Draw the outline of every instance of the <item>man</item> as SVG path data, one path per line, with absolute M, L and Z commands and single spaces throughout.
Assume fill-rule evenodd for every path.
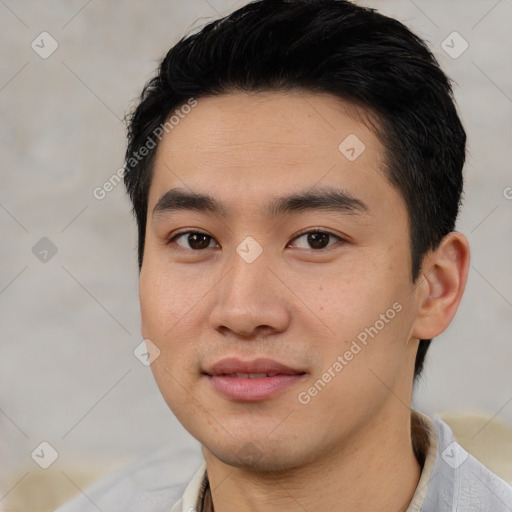
M 261 0 L 250 4 L 183 39 L 169 51 L 130 119 L 125 178 L 138 224 L 142 333 L 149 349 L 152 370 L 163 397 L 183 426 L 201 443 L 204 462 L 182 494 L 170 482 L 151 488 L 152 477 L 166 482 L 161 466 L 143 466 L 137 486 L 121 478 L 88 494 L 88 500 L 101 510 L 244 511 L 484 511 L 512 511 L 512 488 L 465 452 L 455 441 L 447 425 L 411 409 L 413 382 L 420 375 L 430 340 L 444 331 L 453 319 L 465 287 L 469 263 L 467 238 L 454 230 L 460 202 L 466 136 L 454 106 L 450 83 L 423 42 L 397 21 L 342 0 Z

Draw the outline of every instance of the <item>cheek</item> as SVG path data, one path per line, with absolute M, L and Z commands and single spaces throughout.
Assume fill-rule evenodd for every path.
M 322 377 L 323 372 L 330 372 L 337 376 L 331 380 L 338 382 L 331 387 L 340 386 L 344 388 L 350 383 L 349 390 L 372 388 L 371 382 L 378 385 L 378 377 L 372 371 L 385 381 L 392 380 L 405 360 L 412 313 L 406 307 L 407 294 L 410 290 L 407 273 L 393 262 L 374 258 L 365 265 L 360 263 L 345 267 L 346 273 L 341 273 L 316 287 L 313 293 L 309 290 L 311 308 L 328 328 L 325 338 L 312 336 L 313 351 L 322 354 L 323 366 L 315 377 Z M 324 380 L 330 380 L 327 374 Z
M 322 354 L 322 364 L 299 391 L 298 400 L 308 412 L 317 417 L 322 417 L 322 422 L 326 425 L 340 425 L 340 417 L 346 418 L 344 425 L 347 429 L 366 420 L 391 397 L 397 392 L 397 386 L 402 370 L 407 363 L 407 346 L 404 335 L 406 324 L 399 316 L 403 311 L 398 312 L 391 308 L 383 310 L 387 323 L 378 316 L 370 315 L 368 321 L 359 319 L 355 321 L 348 316 L 347 322 L 339 321 L 337 335 L 332 338 L 330 344 L 324 341 L 316 344 L 315 351 Z M 346 417 L 349 410 L 350 418 Z
M 156 380 L 165 397 L 172 396 L 179 401 L 183 391 L 179 384 L 184 385 L 197 376 L 197 352 L 201 336 L 200 329 L 202 324 L 197 317 L 200 311 L 201 301 L 206 292 L 201 288 L 192 285 L 190 280 L 185 279 L 173 269 L 154 264 L 149 257 L 141 270 L 139 286 L 139 292 L 141 312 L 141 332 L 143 337 L 152 341 L 160 349 L 160 354 L 151 367 Z
M 180 328 L 193 314 L 194 307 L 203 293 L 195 287 L 188 285 L 186 280 L 180 279 L 175 270 L 162 265 L 154 264 L 149 258 L 142 266 L 139 282 L 139 293 L 141 313 L 142 336 L 162 340 L 172 337 L 173 330 Z
M 315 280 L 294 279 L 294 291 L 298 296 L 307 298 L 307 304 L 330 329 L 330 336 L 347 340 L 354 338 L 360 332 L 374 324 L 403 294 L 405 280 L 402 272 L 398 272 L 392 263 L 379 260 L 373 256 L 365 261 L 357 260 L 351 261 L 345 260 L 342 265 Z

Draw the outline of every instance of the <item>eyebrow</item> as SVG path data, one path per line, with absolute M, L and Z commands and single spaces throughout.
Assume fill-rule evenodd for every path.
M 346 214 L 354 214 L 369 213 L 369 208 L 364 202 L 343 189 L 327 188 L 321 188 L 272 199 L 262 211 L 269 217 L 276 217 L 295 212 L 310 211 L 329 211 Z M 152 216 L 178 211 L 185 211 L 189 210 L 201 212 L 208 212 L 221 217 L 230 218 L 233 214 L 225 205 L 210 195 L 192 192 L 177 188 L 172 188 L 160 197 L 152 212 Z

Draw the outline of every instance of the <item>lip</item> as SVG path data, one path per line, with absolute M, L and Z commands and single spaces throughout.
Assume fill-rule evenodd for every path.
M 306 372 L 299 369 L 295 369 L 271 359 L 261 358 L 249 361 L 243 361 L 237 358 L 228 358 L 219 361 L 210 367 L 204 373 L 215 390 L 226 397 L 235 400 L 253 402 L 267 399 L 284 390 L 296 384 L 306 376 Z M 271 376 L 253 378 L 235 374 L 276 374 Z
M 232 357 L 220 360 L 205 370 L 205 373 L 211 376 L 240 373 L 250 374 L 265 373 L 274 373 L 282 375 L 296 375 L 306 373 L 300 369 L 295 369 L 272 359 L 266 358 L 259 358 L 248 361 L 244 361 L 238 358 Z

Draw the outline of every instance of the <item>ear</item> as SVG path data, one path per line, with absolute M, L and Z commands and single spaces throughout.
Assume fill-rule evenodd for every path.
M 437 249 L 429 253 L 424 259 L 422 266 L 422 275 L 419 279 L 424 280 L 418 288 L 418 314 L 411 335 L 419 339 L 431 339 L 442 333 L 451 322 L 459 306 L 465 287 L 469 268 L 470 252 L 468 241 L 463 234 L 456 232 L 451 232 L 443 238 Z

